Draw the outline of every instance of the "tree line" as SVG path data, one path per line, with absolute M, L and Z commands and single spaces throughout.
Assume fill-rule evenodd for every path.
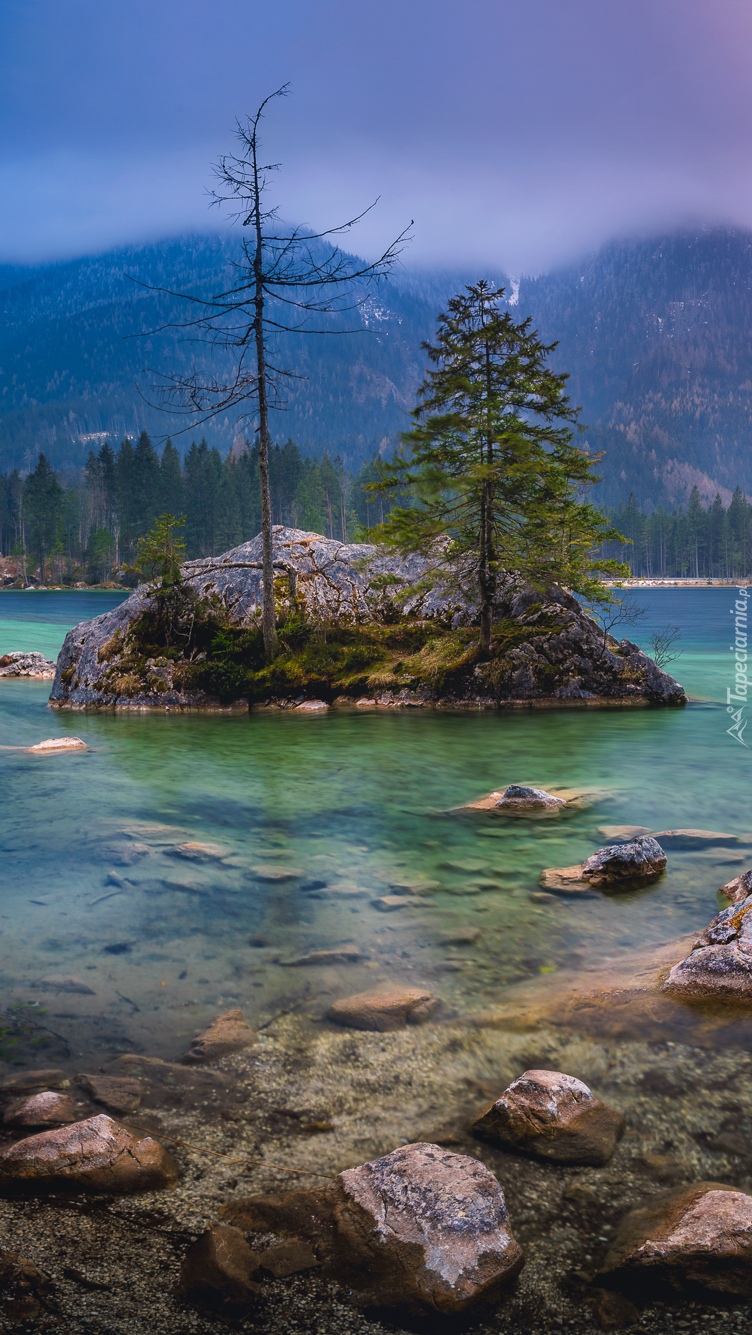
M 606 511 L 614 526 L 628 541 L 603 543 L 603 552 L 627 563 L 635 577 L 746 578 L 752 571 L 752 507 L 741 487 L 737 485 L 727 508 L 718 492 L 710 505 L 704 508 L 698 488 L 694 486 L 686 506 L 668 512 L 663 506 L 649 513 L 641 510 L 633 493 L 626 504 Z
M 24 580 L 61 583 L 133 582 L 129 572 L 139 542 L 162 514 L 185 515 L 185 539 L 188 558 L 216 555 L 256 536 L 262 527 L 258 449 L 250 445 L 223 458 L 205 439 L 192 443 L 183 460 L 169 438 L 160 453 L 144 430 L 135 442 L 125 438 L 116 450 L 106 441 L 97 452 L 90 451 L 84 470 L 58 476 L 42 453 L 35 468 L 23 478 L 17 469 L 0 476 L 0 551 L 18 560 Z M 366 487 L 378 477 L 374 460 L 352 475 L 338 457 L 305 458 L 293 440 L 270 448 L 269 463 L 273 523 L 306 529 L 346 542 L 366 537 L 371 527 L 385 518 L 389 510 L 389 499 L 374 498 Z

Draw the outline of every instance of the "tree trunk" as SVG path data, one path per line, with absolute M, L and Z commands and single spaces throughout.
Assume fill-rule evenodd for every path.
M 486 500 L 486 488 L 484 484 L 482 491 L 480 506 L 479 536 L 480 540 L 478 580 L 480 599 L 480 648 L 483 653 L 487 653 L 490 648 L 491 634 L 491 608 L 488 593 L 489 574 L 487 545 Z
M 480 642 L 482 653 L 489 655 L 491 648 L 493 613 L 496 590 L 496 580 L 494 538 L 494 489 L 490 474 L 482 488 L 480 523 L 481 537 L 479 582 L 481 597 Z M 487 340 L 485 352 L 485 370 L 487 402 L 489 415 L 492 390 L 492 370 L 490 348 Z M 490 470 L 493 465 L 493 439 L 489 428 L 482 452 L 482 458 Z
M 263 277 L 263 257 L 261 223 L 261 200 L 256 153 L 256 137 L 254 131 L 253 149 L 254 193 L 256 244 L 254 262 L 255 290 L 255 330 L 259 415 L 259 465 L 261 500 L 262 540 L 263 629 L 264 649 L 267 660 L 273 659 L 278 650 L 274 602 L 273 543 L 269 469 L 268 409 L 263 321 L 264 298 Z

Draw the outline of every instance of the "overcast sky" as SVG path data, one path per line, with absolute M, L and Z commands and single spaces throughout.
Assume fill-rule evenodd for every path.
M 285 215 L 319 228 L 348 217 L 379 195 L 382 202 L 351 240 L 353 249 L 370 254 L 414 217 L 413 264 L 492 264 L 514 274 L 539 271 L 591 249 L 612 236 L 707 220 L 752 225 L 752 5 L 749 0 L 378 0 L 82 0 L 3 0 L 0 22 L 0 261 L 69 257 L 219 222 L 205 201 L 211 163 L 232 147 L 232 122 L 287 80 L 293 95 L 273 107 L 265 124 L 265 149 L 284 166 L 275 184 Z

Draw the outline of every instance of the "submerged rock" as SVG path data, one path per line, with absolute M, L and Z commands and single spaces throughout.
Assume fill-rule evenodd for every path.
M 752 1196 L 720 1182 L 697 1182 L 653 1198 L 647 1205 L 630 1212 L 623 1221 L 606 1256 L 602 1276 L 628 1285 L 633 1294 L 641 1284 L 660 1281 L 678 1291 L 702 1289 L 752 1298 Z
M 104 1068 L 106 1075 L 138 1081 L 149 1104 L 188 1106 L 193 1103 L 205 1106 L 207 1099 L 223 1094 L 228 1086 L 228 1078 L 221 1072 L 214 1070 L 205 1070 L 198 1066 L 169 1063 L 158 1058 L 129 1053 L 120 1056 L 107 1063 Z
M 477 927 L 458 927 L 453 930 L 442 933 L 439 939 L 439 945 L 446 946 L 471 945 L 476 943 L 481 934 L 481 929 Z
M 598 837 L 604 839 L 608 844 L 618 841 L 628 842 L 637 836 L 646 835 L 653 835 L 650 827 L 631 825 L 604 825 L 598 827 L 597 832 Z
M 48 975 L 37 981 L 33 986 L 42 990 L 89 995 L 95 995 L 95 990 L 79 978 L 75 976 L 53 975 Z
M 24 1091 L 39 1089 L 60 1089 L 67 1088 L 70 1082 L 63 1070 L 58 1068 L 44 1068 L 21 1071 L 5 1078 L 0 1083 L 0 1089 L 5 1090 L 23 1089 Z
M 269 1274 L 278 1279 L 319 1267 L 321 1263 L 309 1243 L 298 1239 L 292 1239 L 265 1250 L 256 1257 L 260 1270 Z
M 47 1328 L 37 1326 L 37 1319 L 56 1312 L 53 1284 L 49 1276 L 39 1270 L 32 1260 L 5 1249 L 0 1249 L 0 1308 L 3 1318 L 13 1324 L 5 1329 L 23 1330 Z M 56 1314 L 53 1318 L 54 1326 L 58 1325 L 59 1319 Z
M 227 856 L 228 850 L 218 845 L 203 843 L 195 841 L 190 841 L 165 850 L 168 855 L 192 862 L 200 862 L 221 861 Z
M 257 1032 L 247 1024 L 240 1009 L 233 1009 L 216 1017 L 202 1035 L 193 1039 L 190 1050 L 182 1060 L 182 1064 L 187 1065 L 207 1063 L 248 1047 L 256 1041 Z
M 228 1310 L 247 1307 L 252 1304 L 260 1292 L 260 1286 L 256 1281 L 259 1272 L 258 1257 L 250 1248 L 241 1230 L 232 1226 L 222 1225 L 208 1230 L 191 1245 L 182 1263 L 180 1274 L 180 1289 L 183 1296 L 203 1304 Z
M 302 868 L 281 867 L 273 865 L 255 865 L 248 868 L 248 875 L 255 881 L 272 884 L 301 879 L 305 874 Z
M 603 1164 L 609 1160 L 624 1130 L 625 1120 L 622 1114 L 601 1102 L 581 1080 L 563 1073 L 543 1070 L 529 1070 L 512 1083 L 502 1095 L 483 1110 L 470 1125 L 471 1133 L 480 1139 L 538 1157 L 562 1163 Z
M 683 849 L 688 850 L 704 847 L 732 847 L 739 842 L 737 836 L 728 833 L 691 828 L 675 829 L 656 832 L 652 835 L 661 845 L 671 849 Z
M 545 889 L 575 892 L 578 887 L 602 887 L 630 889 L 637 885 L 649 883 L 663 874 L 667 864 L 667 858 L 662 848 L 654 838 L 647 836 L 639 836 L 626 843 L 608 845 L 599 849 L 581 864 L 566 868 L 550 868 L 541 873 L 540 883 Z
M 426 989 L 415 987 L 395 987 L 361 993 L 335 1002 L 326 1015 L 328 1019 L 342 1025 L 368 1031 L 388 1032 L 404 1028 L 409 1024 L 413 1025 L 422 1023 L 431 1018 L 440 1005 L 440 1000 Z
M 693 996 L 752 997 L 752 894 L 720 912 L 696 941 L 689 955 L 670 970 L 662 990 L 679 995 Z
M 69 1095 L 55 1091 L 44 1091 L 11 1103 L 3 1113 L 3 1125 L 13 1128 L 26 1127 L 42 1127 L 74 1122 L 77 1116 L 75 1105 Z
M 509 809 L 517 811 L 552 809 L 566 805 L 563 799 L 552 795 L 544 790 L 536 788 L 517 785 L 509 785 L 495 805 L 497 809 Z
M 722 832 L 704 830 L 695 828 L 680 828 L 655 832 L 650 827 L 623 825 L 606 825 L 598 828 L 597 834 L 610 843 L 616 841 L 629 841 L 640 835 L 651 836 L 665 848 L 681 850 L 689 850 L 705 847 L 733 847 L 739 843 L 738 836 Z
M 13 651 L 0 656 L 0 677 L 27 677 L 39 679 L 54 679 L 56 668 L 56 663 L 37 651 Z
M 97 1073 L 91 1074 L 81 1073 L 76 1076 L 76 1082 L 94 1101 L 100 1103 L 114 1112 L 122 1115 L 134 1112 L 140 1105 L 143 1093 L 142 1086 L 138 1080 L 108 1076 Z
M 396 894 L 377 897 L 371 901 L 373 907 L 379 911 L 384 913 L 388 913 L 400 911 L 410 906 L 410 900 L 407 896 Z
M 117 1194 L 152 1190 L 174 1186 L 178 1179 L 178 1169 L 168 1152 L 151 1136 L 140 1140 L 104 1113 L 92 1118 L 21 1140 L 0 1153 L 0 1187 L 27 1192 L 82 1189 Z
M 279 960 L 279 964 L 284 967 L 300 967 L 325 966 L 354 963 L 360 962 L 364 957 L 358 949 L 342 947 L 338 949 L 311 951 L 303 955 L 290 960 Z
M 223 1215 L 247 1230 L 291 1233 L 311 1242 L 321 1262 L 324 1277 L 341 1282 L 350 1301 L 400 1318 L 450 1317 L 482 1311 L 497 1302 L 504 1288 L 521 1269 L 525 1256 L 511 1233 L 503 1190 L 487 1168 L 468 1156 L 455 1154 L 428 1142 L 406 1145 L 379 1159 L 341 1173 L 331 1187 L 235 1202 L 223 1208 Z

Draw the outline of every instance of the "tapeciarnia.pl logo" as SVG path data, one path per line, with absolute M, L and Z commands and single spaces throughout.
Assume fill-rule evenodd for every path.
M 744 710 L 748 701 L 747 650 L 748 635 L 747 630 L 749 589 L 745 586 L 739 586 L 738 590 L 739 596 L 729 614 L 734 618 L 734 643 L 728 647 L 734 655 L 734 688 L 727 687 L 727 712 L 733 719 L 732 725 L 726 731 L 731 737 L 747 747 L 743 734 L 748 722 L 744 717 Z M 736 703 L 739 707 L 733 708 Z

